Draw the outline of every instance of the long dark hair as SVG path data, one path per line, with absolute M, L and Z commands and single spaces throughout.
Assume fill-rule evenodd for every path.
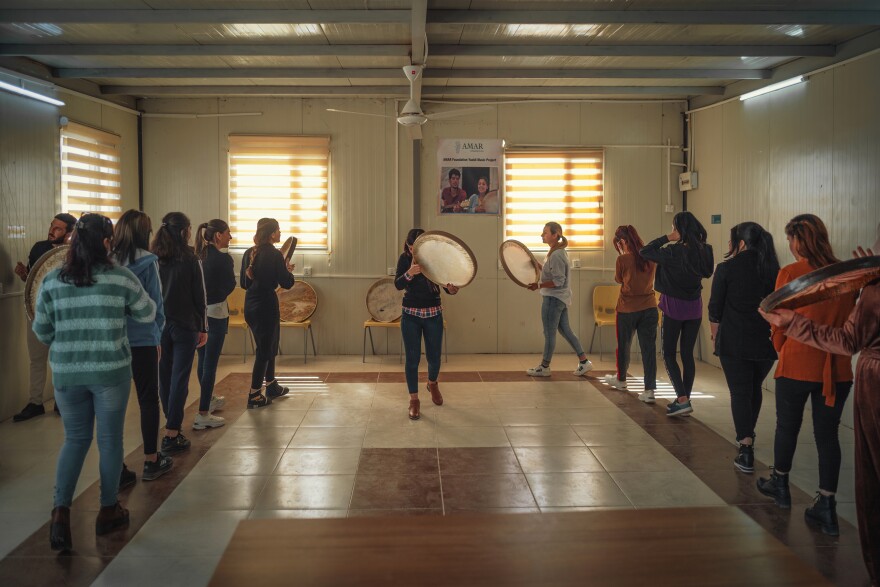
M 408 233 L 404 243 L 403 249 L 403 253 L 411 257 L 412 255 L 407 245 L 412 246 L 418 237 L 426 231 L 420 228 L 412 228 Z
M 131 209 L 124 213 L 116 223 L 114 233 L 112 254 L 119 263 L 130 264 L 134 262 L 138 250 L 149 250 L 149 239 L 152 229 L 150 217 L 146 213 Z
M 758 270 L 762 279 L 771 278 L 775 280 L 780 268 L 779 262 L 776 254 L 772 235 L 756 222 L 744 222 L 732 227 L 730 233 L 730 248 L 724 257 L 728 258 L 736 256 L 741 243 L 745 243 L 746 249 L 757 252 L 759 259 Z
M 153 240 L 150 249 L 159 259 L 161 264 L 191 259 L 194 255 L 184 236 L 191 224 L 187 216 L 181 212 L 171 212 L 162 217 L 162 223 Z
M 246 274 L 249 279 L 254 279 L 254 272 L 253 268 L 259 252 L 267 246 L 274 248 L 271 238 L 274 233 L 281 228 L 277 220 L 273 218 L 262 218 L 258 220 L 257 227 L 253 240 L 255 245 L 251 253 L 248 267 L 246 270 Z
M 676 214 L 673 219 L 673 225 L 679 234 L 681 243 L 687 245 L 694 244 L 701 247 L 706 244 L 707 236 L 707 231 L 692 213 L 688 211 L 683 211 Z
M 631 225 L 621 225 L 616 229 L 613 239 L 613 244 L 618 254 L 623 254 L 621 243 L 626 243 L 627 251 L 634 256 L 637 269 L 641 272 L 646 272 L 652 263 L 641 256 L 640 251 L 644 246 L 643 241 L 635 228 Z
M 213 219 L 208 222 L 200 224 L 197 229 L 195 237 L 195 253 L 198 258 L 204 260 L 207 255 L 207 247 L 214 245 L 214 239 L 217 234 L 221 234 L 229 230 L 229 226 L 223 219 Z
M 113 226 L 110 218 L 97 214 L 86 214 L 76 222 L 70 245 L 65 262 L 60 272 L 61 281 L 80 287 L 92 286 L 96 281 L 93 275 L 94 270 L 99 267 L 112 267 L 113 264 L 108 255 L 104 240 L 113 238 Z
M 785 228 L 785 234 L 789 237 L 798 238 L 798 253 L 807 260 L 810 266 L 817 269 L 840 261 L 834 254 L 830 243 L 827 229 L 822 220 L 813 214 L 802 214 L 796 216 L 789 221 Z

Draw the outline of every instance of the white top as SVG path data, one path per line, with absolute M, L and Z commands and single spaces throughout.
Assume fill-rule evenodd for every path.
M 541 271 L 540 282 L 552 281 L 556 287 L 548 288 L 540 288 L 541 295 L 559 298 L 567 305 L 571 305 L 572 295 L 569 278 L 570 274 L 570 264 L 568 256 L 564 249 L 558 249 L 546 257 Z

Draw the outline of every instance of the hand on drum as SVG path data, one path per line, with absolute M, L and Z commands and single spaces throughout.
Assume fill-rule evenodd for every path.
M 414 261 L 413 261 L 408 271 L 406 272 L 412 277 L 413 277 L 422 273 L 422 271 L 420 265 Z
M 760 309 L 759 312 L 766 321 L 777 328 L 786 328 L 791 322 L 795 313 L 794 311 L 787 309 L 777 309 L 770 312 L 766 312 Z
M 28 270 L 26 266 L 22 263 L 18 262 L 14 269 L 15 274 L 19 276 L 22 281 L 26 281 L 28 274 Z
M 289 262 L 286 263 L 286 268 L 288 272 L 293 273 L 294 270 L 296 265 Z
M 536 281 L 535 283 L 528 284 L 528 289 L 532 291 L 534 291 L 538 290 L 540 286 L 539 285 Z
M 853 251 L 853 258 L 860 258 L 872 256 L 876 256 L 874 252 L 871 248 L 864 249 L 859 245 L 856 250 Z
M 453 295 L 457 294 L 460 288 L 450 283 L 446 284 L 445 288 L 450 295 Z

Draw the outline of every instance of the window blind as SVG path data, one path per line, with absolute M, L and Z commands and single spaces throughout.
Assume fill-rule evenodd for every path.
M 121 215 L 121 165 L 120 148 L 121 138 L 117 135 L 95 129 L 70 121 L 61 131 L 61 161 L 62 201 L 64 211 L 78 217 L 83 213 L 99 213 L 110 218 L 115 222 Z

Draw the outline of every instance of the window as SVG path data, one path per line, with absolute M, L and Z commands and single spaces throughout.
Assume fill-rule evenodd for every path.
M 505 156 L 505 170 L 504 239 L 517 239 L 531 249 L 540 248 L 543 226 L 550 221 L 559 222 L 569 243 L 569 249 L 599 249 L 603 247 L 604 224 L 603 183 L 604 152 L 595 150 L 542 151 L 506 151 Z
M 261 217 L 271 217 L 278 220 L 282 234 L 296 236 L 298 240 L 297 249 L 329 250 L 329 137 L 257 136 L 229 135 L 229 222 L 233 236 L 232 247 L 246 248 L 251 246 L 257 222 Z
M 121 163 L 119 149 L 121 140 L 119 136 L 71 122 L 61 130 L 61 156 L 62 206 L 65 211 L 77 217 L 86 212 L 99 213 L 115 221 L 121 216 Z

